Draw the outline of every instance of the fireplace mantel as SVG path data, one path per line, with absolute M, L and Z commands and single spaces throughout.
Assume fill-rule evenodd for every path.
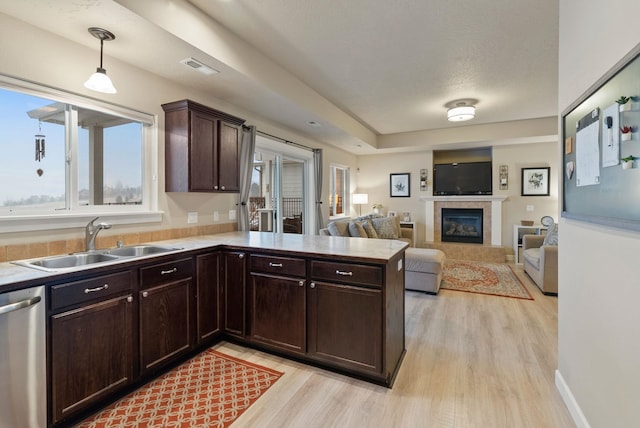
M 449 196 L 428 196 L 420 197 L 421 200 L 426 201 L 447 201 L 466 202 L 470 201 L 475 202 L 491 201 L 492 202 L 497 201 L 501 203 L 506 200 L 507 196 L 493 195 L 468 195 L 458 196 L 453 195 Z
M 508 197 L 497 195 L 466 195 L 464 196 L 428 196 L 420 197 L 420 200 L 425 201 L 425 238 L 427 242 L 435 242 L 435 202 L 491 202 L 491 245 L 502 246 L 502 203 Z

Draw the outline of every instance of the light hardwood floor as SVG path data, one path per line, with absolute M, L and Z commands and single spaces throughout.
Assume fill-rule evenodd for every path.
M 392 390 L 232 344 L 222 343 L 215 348 L 231 355 L 284 372 L 284 376 L 255 403 L 234 423 L 232 427 L 387 427 L 482 428 L 506 427 L 558 428 L 575 426 L 554 384 L 554 372 L 557 366 L 557 298 L 543 295 L 520 268 L 515 268 L 518 275 L 534 297 L 534 301 L 443 290 L 436 297 L 417 292 L 406 292 L 406 356 Z

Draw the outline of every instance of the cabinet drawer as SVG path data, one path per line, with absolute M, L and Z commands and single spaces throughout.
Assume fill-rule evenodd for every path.
M 102 298 L 124 292 L 132 289 L 132 273 L 128 271 L 96 277 L 78 281 L 57 285 L 51 287 L 51 307 L 53 310 L 93 300 L 98 298 Z
M 279 257 L 267 255 L 250 255 L 250 271 L 253 272 L 269 273 L 292 276 L 306 276 L 305 260 L 296 258 L 284 257 Z
M 141 288 L 147 288 L 162 283 L 175 281 L 193 276 L 193 263 L 191 258 L 186 258 L 142 268 L 141 269 L 140 278 Z
M 312 278 L 318 279 L 343 282 L 353 284 L 376 286 L 381 286 L 383 282 L 383 271 L 382 267 L 357 264 L 333 262 L 321 261 L 311 261 Z

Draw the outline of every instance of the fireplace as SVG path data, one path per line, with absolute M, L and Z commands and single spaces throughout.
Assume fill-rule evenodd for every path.
M 483 244 L 483 209 L 469 208 L 442 208 L 441 217 L 442 221 L 441 234 L 441 242 L 447 242 L 469 243 Z

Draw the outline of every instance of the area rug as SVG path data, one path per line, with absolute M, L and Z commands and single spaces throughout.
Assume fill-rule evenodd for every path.
M 111 427 L 228 427 L 268 389 L 281 377 L 283 373 L 223 354 L 214 350 L 210 349 L 139 389 L 77 426 L 84 428 Z
M 452 290 L 483 294 L 533 300 L 531 295 L 515 274 L 509 265 L 501 263 L 493 263 L 472 261 L 448 260 L 445 263 L 442 281 L 441 288 Z

